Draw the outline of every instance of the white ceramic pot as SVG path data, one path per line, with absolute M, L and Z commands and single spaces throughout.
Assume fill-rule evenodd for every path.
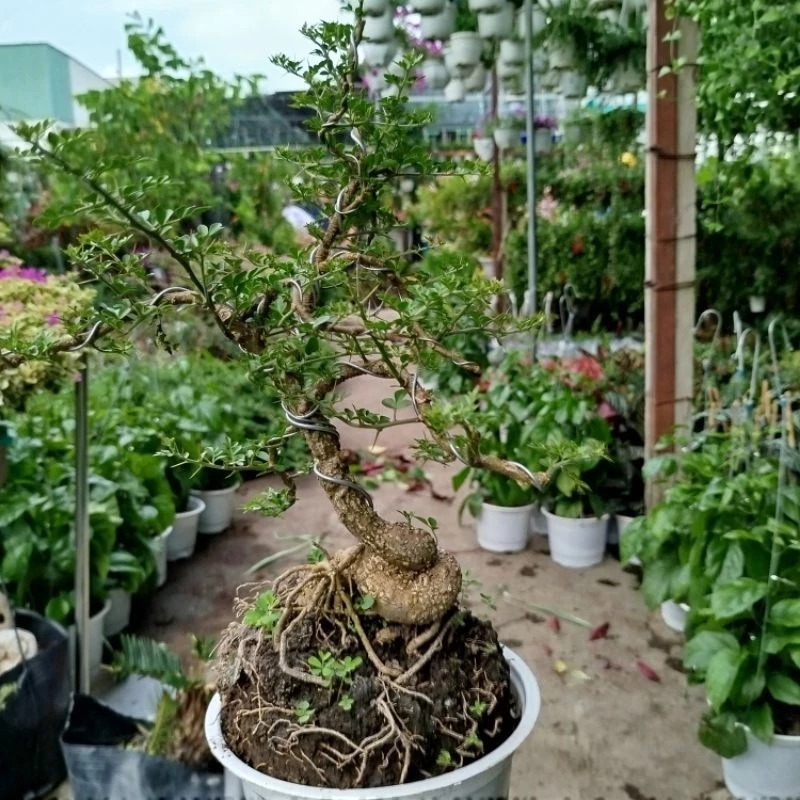
M 500 42 L 499 59 L 500 62 L 520 67 L 525 64 L 525 51 L 524 44 L 519 41 L 509 39 L 505 39 Z
M 751 313 L 758 314 L 764 313 L 766 306 L 766 299 L 762 296 L 752 296 L 749 298 L 749 302 Z
M 480 62 L 464 80 L 465 89 L 469 92 L 482 92 L 486 86 L 487 74 L 487 70 Z
M 470 11 L 475 12 L 490 12 L 498 10 L 502 8 L 506 0 L 468 0 L 468 6 Z
M 504 646 L 503 653 L 510 666 L 512 686 L 521 708 L 521 718 L 512 735 L 495 750 L 469 765 L 440 776 L 397 786 L 367 789 L 339 790 L 293 784 L 271 778 L 248 766 L 228 749 L 223 736 L 220 723 L 221 702 L 218 694 L 211 699 L 205 718 L 205 733 L 211 752 L 227 771 L 241 779 L 245 800 L 457 800 L 506 800 L 509 794 L 511 767 L 513 755 L 531 733 L 537 720 L 541 703 L 539 687 L 533 674 L 518 655 Z
M 543 512 L 547 521 L 551 557 L 555 563 L 570 568 L 586 568 L 602 563 L 605 551 L 607 534 L 608 515 L 598 518 L 568 518 L 557 516 L 544 508 Z
M 366 16 L 380 16 L 385 13 L 389 5 L 388 0 L 364 0 L 363 5 L 363 11 Z
M 395 32 L 393 17 L 393 10 L 387 7 L 383 14 L 376 16 L 366 16 L 364 19 L 364 27 L 362 36 L 365 41 L 378 42 L 389 42 L 394 38 Z
M 752 735 L 749 730 L 745 729 L 748 745 L 747 752 L 732 759 L 722 759 L 724 781 L 729 792 L 738 800 L 797 800 L 800 796 L 800 736 L 776 735 L 770 745 L 766 744 Z
M 204 503 L 205 507 L 198 519 L 198 534 L 218 534 L 228 529 L 232 522 L 236 506 L 236 494 L 239 487 L 238 482 L 233 485 L 219 490 L 209 491 L 193 491 L 192 495 L 198 498 Z
M 668 627 L 677 632 L 683 633 L 685 629 L 689 606 L 685 604 L 678 604 L 669 599 L 661 604 L 660 608 L 662 619 Z
M 449 57 L 455 70 L 463 70 L 465 75 L 472 71 L 480 61 L 483 49 L 483 42 L 477 33 L 471 32 L 454 32 L 450 38 Z
M 169 526 L 163 533 L 151 540 L 150 545 L 153 553 L 156 566 L 157 582 L 157 587 L 160 588 L 166 583 L 167 577 L 167 545 L 172 533 L 172 526 Z
M 531 534 L 535 534 L 547 536 L 547 521 L 540 506 L 534 505 L 531 511 L 531 515 L 530 528 Z
M 444 92 L 445 99 L 449 102 L 458 102 L 463 101 L 466 95 L 466 89 L 463 80 L 459 78 L 452 78 L 445 87 Z
M 574 49 L 569 45 L 558 45 L 549 50 L 548 54 L 549 66 L 551 70 L 571 70 L 575 62 Z
M 90 677 L 95 677 L 101 672 L 103 649 L 105 620 L 111 608 L 110 600 L 106 600 L 102 609 L 89 619 L 88 630 L 89 648 L 89 663 Z M 68 627 L 70 654 L 70 666 L 76 663 L 77 634 L 76 627 L 74 623 Z
M 528 543 L 530 534 L 530 523 L 532 504 L 520 507 L 502 507 L 483 502 L 479 516 L 476 519 L 476 529 L 478 542 L 481 548 L 490 552 L 505 553 L 519 552 L 525 549 Z
M 519 77 L 521 70 L 519 66 L 501 62 L 498 62 L 496 68 L 498 78 L 504 81 Z
M 413 10 L 423 15 L 432 15 L 441 12 L 448 0 L 411 0 L 410 4 Z
M 559 84 L 560 90 L 566 98 L 581 98 L 585 96 L 587 87 L 587 81 L 585 77 L 576 72 L 566 70 L 561 72 Z
M 533 35 L 540 33 L 546 27 L 547 19 L 543 10 L 537 6 L 532 7 L 532 29 Z M 517 30 L 520 37 L 525 38 L 527 31 L 527 19 L 524 8 L 518 12 L 517 21 Z
M 435 90 L 439 90 L 443 88 L 447 85 L 449 78 L 447 70 L 441 58 L 427 57 L 420 66 L 420 73 L 424 79 L 428 87 Z
M 496 145 L 502 150 L 507 150 L 520 144 L 520 134 L 516 129 L 510 128 L 497 128 L 493 134 Z
M 550 152 L 552 148 L 552 131 L 547 128 L 540 128 L 535 130 L 534 135 L 534 150 L 536 154 L 544 154 Z
M 420 37 L 427 40 L 443 40 L 449 38 L 455 29 L 455 24 L 457 8 L 454 3 L 448 2 L 438 13 L 420 16 Z
M 194 553 L 198 531 L 199 518 L 205 509 L 205 503 L 197 497 L 190 496 L 188 502 L 188 510 L 176 514 L 171 533 L 167 541 L 167 559 L 170 561 L 188 558 Z
M 514 6 L 509 2 L 505 2 L 500 9 L 492 11 L 478 13 L 478 34 L 485 39 L 502 39 L 512 36 L 514 25 Z
M 109 637 L 117 635 L 127 628 L 130 622 L 131 608 L 131 594 L 126 590 L 119 588 L 114 588 L 109 590 L 109 610 L 104 619 L 103 626 L 103 632 L 105 637 Z
M 360 47 L 361 51 L 361 60 L 366 66 L 373 67 L 383 67 L 391 60 L 395 52 L 395 46 L 393 42 L 363 42 Z

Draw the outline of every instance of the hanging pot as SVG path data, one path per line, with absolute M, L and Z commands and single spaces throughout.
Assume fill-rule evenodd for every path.
M 555 563 L 570 568 L 587 568 L 601 563 L 604 556 L 607 536 L 608 514 L 602 517 L 572 518 L 560 517 L 544 508 L 543 512 L 547 520 L 551 557 Z
M 388 0 L 364 0 L 363 5 L 363 11 L 365 16 L 380 16 L 385 13 L 389 5 Z
M 466 766 L 438 776 L 396 786 L 342 790 L 305 786 L 275 779 L 250 767 L 230 750 L 225 740 L 221 724 L 221 698 L 216 694 L 208 707 L 205 719 L 206 737 L 212 754 L 222 764 L 223 768 L 241 780 L 245 797 L 249 800 L 440 800 L 460 798 L 464 800 L 486 800 L 490 798 L 508 798 L 512 757 L 530 734 L 537 720 L 541 703 L 539 687 L 534 676 L 522 659 L 504 646 L 503 654 L 509 666 L 512 688 L 521 711 L 520 721 L 510 737 L 489 754 Z
M 439 90 L 443 88 L 447 85 L 449 78 L 447 70 L 442 59 L 429 56 L 422 63 L 420 67 L 420 72 L 428 87 L 434 90 Z
M 498 63 L 496 66 L 497 75 L 499 79 L 504 80 L 511 78 L 517 78 L 520 74 L 520 67 L 505 63 Z
M 364 27 L 362 36 L 365 41 L 376 42 L 389 42 L 395 37 L 395 31 L 393 14 L 392 9 L 387 7 L 386 11 L 381 16 L 368 16 L 364 18 Z
M 552 131 L 548 128 L 540 128 L 535 130 L 534 137 L 534 150 L 536 154 L 545 154 L 551 151 L 552 147 Z
M 474 13 L 489 12 L 499 10 L 504 4 L 506 0 L 468 0 L 468 6 L 470 11 Z
M 549 60 L 546 52 L 540 50 L 533 53 L 533 70 L 536 75 L 542 75 L 549 69 Z
M 369 67 L 383 67 L 390 61 L 396 51 L 395 42 L 362 42 L 360 56 L 363 64 Z
M 568 45 L 557 45 L 549 49 L 548 58 L 550 69 L 555 70 L 569 70 L 573 68 L 575 61 L 574 47 Z
M 496 145 L 502 150 L 507 150 L 519 145 L 520 143 L 520 135 L 519 131 L 513 128 L 496 128 L 493 135 Z
M 483 64 L 479 63 L 464 81 L 465 88 L 469 92 L 478 92 L 483 91 L 486 85 L 487 75 L 487 71 Z
M 543 10 L 537 6 L 532 7 L 532 35 L 537 35 L 545 29 L 547 22 L 547 18 Z M 525 40 L 527 33 L 527 18 L 524 7 L 518 12 L 517 19 L 517 31 L 519 36 Z
M 751 313 L 756 314 L 761 314 L 765 312 L 766 308 L 766 301 L 765 297 L 761 296 L 751 296 L 749 299 L 749 304 Z
M 449 69 L 451 75 L 456 74 L 459 78 L 467 75 L 477 66 L 480 61 L 483 49 L 483 42 L 476 32 L 454 32 L 450 38 L 449 58 L 452 62 L 453 69 Z
M 741 755 L 731 759 L 722 759 L 724 781 L 729 792 L 738 800 L 756 800 L 760 798 L 770 798 L 770 800 L 796 800 L 800 795 L 800 736 L 775 735 L 772 741 L 768 744 L 755 737 L 746 727 L 747 751 Z
M 491 137 L 480 137 L 473 139 L 473 147 L 479 159 L 485 162 L 489 162 L 493 159 L 495 148 L 495 140 Z
M 523 42 L 509 39 L 505 39 L 500 42 L 499 55 L 499 62 L 502 63 L 522 67 L 525 62 L 525 47 Z
M 453 3 L 448 1 L 438 13 L 420 16 L 420 35 L 422 39 L 429 40 L 444 40 L 449 38 L 455 29 L 457 6 Z
M 622 7 L 622 0 L 592 0 L 589 7 L 599 18 L 616 25 L 620 23 Z
M 446 4 L 447 0 L 410 0 L 410 5 L 413 10 L 423 15 L 433 15 L 442 11 Z
M 499 10 L 478 13 L 478 32 L 481 37 L 485 39 L 501 39 L 509 37 L 512 35 L 514 24 L 514 7 L 510 2 L 506 2 Z
M 540 80 L 541 88 L 547 91 L 552 91 L 558 87 L 559 83 L 559 73 L 551 69 L 549 69 L 543 73 Z
M 451 78 L 444 90 L 445 99 L 449 102 L 458 102 L 463 101 L 466 95 L 466 89 L 463 80 L 459 78 Z
M 567 98 L 581 98 L 585 96 L 587 85 L 587 81 L 585 77 L 576 72 L 566 70 L 561 72 L 559 83 L 559 87 L 562 94 Z
M 640 91 L 644 87 L 645 81 L 645 75 L 634 67 L 630 66 L 617 68 L 612 78 L 612 84 L 615 91 L 622 94 L 636 92 Z

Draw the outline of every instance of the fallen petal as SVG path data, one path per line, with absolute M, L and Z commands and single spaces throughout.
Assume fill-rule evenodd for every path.
M 547 627 L 556 633 L 559 633 L 561 628 L 559 619 L 555 617 L 551 617 L 546 623 Z
M 660 677 L 656 671 L 646 663 L 640 660 L 636 660 L 636 665 L 640 673 L 649 680 L 655 682 L 661 682 Z
M 610 628 L 610 623 L 605 622 L 591 630 L 589 637 L 589 641 L 593 641 L 606 638 Z
M 562 674 L 568 670 L 568 665 L 564 661 L 559 659 L 554 664 L 554 669 L 558 674 Z

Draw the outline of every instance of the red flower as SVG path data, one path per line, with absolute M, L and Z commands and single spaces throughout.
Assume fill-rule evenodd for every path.
M 574 255 L 581 255 L 584 251 L 584 247 L 582 238 L 580 236 L 576 236 L 571 246 L 571 250 Z

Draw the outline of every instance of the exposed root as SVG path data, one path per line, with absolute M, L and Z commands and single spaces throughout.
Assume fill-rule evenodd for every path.
M 401 685 L 406 682 L 420 671 L 425 665 L 429 663 L 435 653 L 441 648 L 444 638 L 449 630 L 455 623 L 458 618 L 458 614 L 453 614 L 443 626 L 433 643 L 422 657 L 417 660 L 414 664 L 396 679 L 396 684 Z

